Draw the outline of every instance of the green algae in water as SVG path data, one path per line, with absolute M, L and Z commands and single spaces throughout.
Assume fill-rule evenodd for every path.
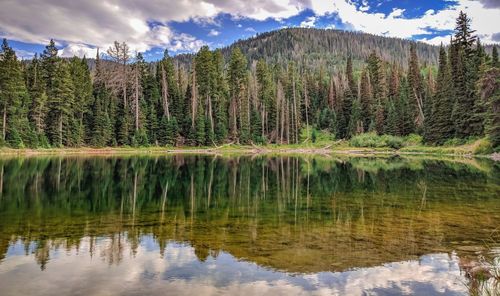
M 442 295 L 468 295 L 463 265 L 479 255 L 492 259 L 500 254 L 500 164 L 484 160 L 465 159 L 449 160 L 392 157 L 388 158 L 280 157 L 247 156 L 235 157 L 177 155 L 173 156 L 109 157 L 45 157 L 0 159 L 0 295 L 84 295 L 93 294 L 116 295 L 171 294 L 316 294 L 362 295 L 368 293 L 379 295 L 409 294 Z

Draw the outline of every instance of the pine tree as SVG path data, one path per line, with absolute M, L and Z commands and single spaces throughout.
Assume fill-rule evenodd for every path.
M 410 55 L 408 75 L 409 93 L 410 100 L 413 107 L 416 126 L 421 128 L 425 119 L 424 112 L 425 107 L 424 102 L 423 94 L 422 79 L 420 72 L 420 67 L 416 49 L 416 44 L 412 43 L 410 47 Z
M 114 114 L 112 109 L 112 105 L 115 100 L 112 97 L 110 91 L 106 88 L 103 73 L 100 57 L 98 51 L 96 58 L 96 67 L 93 88 L 93 95 L 94 99 L 92 103 L 89 121 L 89 126 L 86 141 L 95 147 L 102 147 L 108 145 L 113 145 L 114 133 L 114 126 L 111 120 Z
M 51 39 L 49 43 L 46 47 L 41 56 L 42 76 L 45 82 L 48 97 L 51 97 L 54 86 L 54 83 L 56 72 L 60 59 L 57 55 L 58 51 L 57 47 L 55 46 L 55 42 Z
M 5 38 L 2 44 L 0 55 L 0 92 L 1 132 L 0 144 L 7 142 L 10 146 L 15 148 L 24 147 L 24 141 L 28 141 L 32 138 L 29 136 L 30 130 L 27 117 L 29 100 L 29 96 L 25 84 L 21 66 L 13 50 L 8 44 Z
M 79 146 L 83 145 L 87 133 L 91 132 L 89 130 L 85 131 L 85 126 L 89 125 L 90 117 L 90 108 L 93 99 L 92 92 L 92 84 L 89 70 L 87 64 L 86 58 L 80 59 L 77 57 L 73 57 L 70 61 L 69 65 L 72 82 L 73 83 L 74 101 L 73 115 L 77 121 L 76 143 L 75 144 Z
M 500 147 L 500 69 L 497 67 L 488 67 L 483 70 L 481 77 L 478 83 L 478 87 L 480 98 L 485 104 L 487 108 L 485 113 L 486 127 L 486 133 L 491 142 L 494 147 Z
M 473 46 L 476 42 L 477 37 L 474 35 L 475 31 L 471 29 L 471 19 L 467 15 L 467 14 L 462 11 L 460 11 L 459 15 L 456 21 L 454 44 L 463 50 L 466 59 L 470 58 L 474 54 Z
M 29 93 L 31 98 L 31 102 L 29 106 L 29 120 L 32 128 L 36 134 L 37 139 L 34 147 L 44 147 L 48 146 L 48 140 L 45 135 L 45 120 L 47 113 L 47 97 L 45 89 L 45 84 L 41 72 L 41 64 L 36 54 L 27 70 L 27 84 Z
M 346 68 L 346 75 L 348 84 L 349 92 L 355 95 L 357 95 L 358 91 L 357 90 L 356 83 L 354 79 L 353 72 L 352 60 L 352 56 L 349 54 L 347 59 Z
M 431 116 L 427 119 L 426 117 L 424 138 L 427 143 L 436 144 L 442 144 L 447 139 L 451 138 L 453 135 L 453 126 L 451 108 L 453 104 L 452 99 L 452 86 L 450 69 L 449 69 L 447 57 L 445 49 L 441 45 L 440 50 L 439 65 L 436 88 L 436 93 L 433 99 Z
M 240 124 L 240 135 L 239 140 L 244 143 L 249 140 L 250 133 L 249 124 L 249 108 L 246 84 L 247 84 L 247 75 L 246 71 L 247 67 L 247 61 L 237 46 L 232 52 L 229 64 L 229 76 L 230 96 L 231 100 L 229 108 L 230 108 L 230 132 L 234 140 L 238 137 L 238 117 Z
M 75 146 L 75 133 L 77 133 L 76 126 L 76 120 L 73 115 L 74 96 L 74 92 L 68 64 L 64 61 L 60 61 L 57 65 L 52 83 L 52 91 L 48 101 L 48 107 L 49 109 L 47 121 L 48 137 L 51 145 L 59 147 L 66 146 Z
M 349 128 L 349 132 L 348 136 L 351 137 L 364 132 L 364 130 L 362 118 L 362 110 L 360 101 L 356 99 L 356 100 L 353 101 L 351 114 L 349 124 L 350 122 Z
M 261 117 L 263 122 L 263 130 L 262 134 L 268 134 L 276 129 L 276 104 L 274 99 L 274 95 L 272 79 L 271 74 L 268 67 L 266 62 L 262 59 L 258 61 L 256 68 L 256 72 L 258 88 L 258 97 L 262 105 L 262 113 Z
M 388 134 L 396 136 L 400 136 L 401 135 L 399 126 L 398 125 L 398 114 L 396 110 L 396 107 L 393 100 L 389 100 L 385 108 L 387 111 L 387 119 L 385 122 L 384 131 L 387 135 Z
M 372 93 L 372 87 L 370 83 L 370 77 L 369 73 L 365 70 L 362 71 L 361 78 L 360 98 L 361 108 L 361 117 L 363 124 L 363 130 L 367 130 L 373 120 L 373 112 L 372 108 L 374 99 Z M 378 78 L 378 74 L 377 75 Z
M 414 111 L 412 108 L 413 105 L 410 101 L 410 89 L 409 84 L 407 79 L 402 79 L 400 85 L 400 89 L 399 91 L 400 95 L 396 105 L 396 110 L 398 115 L 398 119 L 399 135 L 404 136 L 408 135 L 413 132 L 414 132 L 415 128 L 414 119 Z
M 491 63 L 493 67 L 500 67 L 499 62 L 498 55 L 497 46 L 493 46 L 492 55 L 492 61 Z
M 376 106 L 375 111 L 375 129 L 377 133 L 377 134 L 382 135 L 384 132 L 385 119 L 385 115 L 384 113 L 385 111 L 381 101 L 379 100 Z
M 220 143 L 224 141 L 227 137 L 228 131 L 227 113 L 228 107 L 228 87 L 226 79 L 224 73 L 224 61 L 223 56 L 221 50 L 216 50 L 213 54 L 214 76 L 213 104 L 215 127 L 215 141 Z

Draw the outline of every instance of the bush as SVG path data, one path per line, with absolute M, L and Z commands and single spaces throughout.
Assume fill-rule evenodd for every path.
M 465 141 L 462 139 L 456 138 L 452 138 L 447 140 L 443 143 L 443 146 L 459 146 L 465 144 Z
M 393 136 L 389 135 L 384 135 L 383 134 L 382 139 L 386 146 L 396 149 L 401 149 L 399 148 L 403 147 L 403 139 L 400 137 Z
M 410 134 L 404 138 L 404 142 L 405 146 L 417 146 L 422 145 L 423 141 L 423 137 L 417 134 Z
M 366 147 L 377 148 L 388 147 L 396 149 L 400 149 L 404 143 L 403 138 L 390 135 L 385 135 L 379 136 L 375 133 L 364 133 L 353 137 L 350 141 L 350 145 L 356 147 Z
M 473 147 L 472 152 L 474 155 L 489 154 L 493 152 L 493 146 L 491 142 L 487 139 L 480 139 L 473 143 Z

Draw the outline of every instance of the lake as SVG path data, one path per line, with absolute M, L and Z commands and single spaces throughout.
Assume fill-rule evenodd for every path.
M 346 295 L 468 295 L 472 284 L 467 275 L 468 266 L 482 262 L 500 262 L 500 162 L 476 159 L 437 159 L 393 157 L 279 156 L 233 156 L 170 155 L 166 156 L 24 157 L 0 157 L 0 295 Z

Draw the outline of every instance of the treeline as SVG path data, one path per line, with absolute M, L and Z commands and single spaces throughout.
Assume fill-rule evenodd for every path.
M 371 131 L 381 134 L 404 136 L 414 133 L 423 135 L 425 142 L 431 144 L 442 144 L 451 139 L 458 143 L 473 137 L 488 136 L 494 146 L 500 146 L 500 123 L 499 68 L 497 48 L 489 56 L 470 27 L 470 19 L 462 12 L 457 20 L 455 33 L 448 48 L 441 47 L 437 72 L 434 67 L 422 67 L 417 53 L 417 44 L 411 44 L 406 64 L 384 61 L 376 51 L 372 51 L 364 64 L 354 70 L 352 57 L 348 55 L 345 69 L 341 71 L 306 67 L 304 61 L 291 59 L 286 63 L 268 62 L 263 59 L 248 61 L 239 48 L 234 46 L 227 62 L 221 50 L 210 51 L 208 47 L 201 48 L 188 68 L 165 53 L 163 60 L 148 64 L 140 53 L 132 57 L 127 44 L 117 42 L 107 50 L 106 61 L 97 55 L 95 69 L 91 74 L 85 58 L 63 59 L 57 56 L 58 50 L 52 40 L 40 56 L 25 64 L 18 61 L 14 52 L 4 39 L 0 60 L 0 104 L 2 137 L 0 144 L 12 147 L 45 147 L 181 145 L 217 145 L 230 142 L 243 144 L 258 143 L 298 143 L 314 141 L 313 130 L 327 130 L 336 139 L 346 139 L 358 134 Z
M 224 59 L 229 60 L 233 49 L 239 48 L 249 61 L 263 59 L 269 64 L 277 64 L 285 68 L 289 61 L 295 61 L 301 72 L 304 68 L 310 71 L 317 71 L 322 68 L 331 73 L 344 72 L 349 54 L 355 69 L 361 68 L 371 53 L 375 49 L 382 60 L 405 67 L 410 55 L 408 49 L 413 42 L 409 40 L 379 36 L 360 32 L 306 28 L 286 28 L 280 30 L 263 33 L 248 39 L 238 41 L 227 47 L 221 49 Z M 423 66 L 437 64 L 439 53 L 439 47 L 420 42 L 414 44 L 420 60 Z M 176 55 L 174 59 L 187 66 L 192 63 L 194 55 L 189 54 Z

